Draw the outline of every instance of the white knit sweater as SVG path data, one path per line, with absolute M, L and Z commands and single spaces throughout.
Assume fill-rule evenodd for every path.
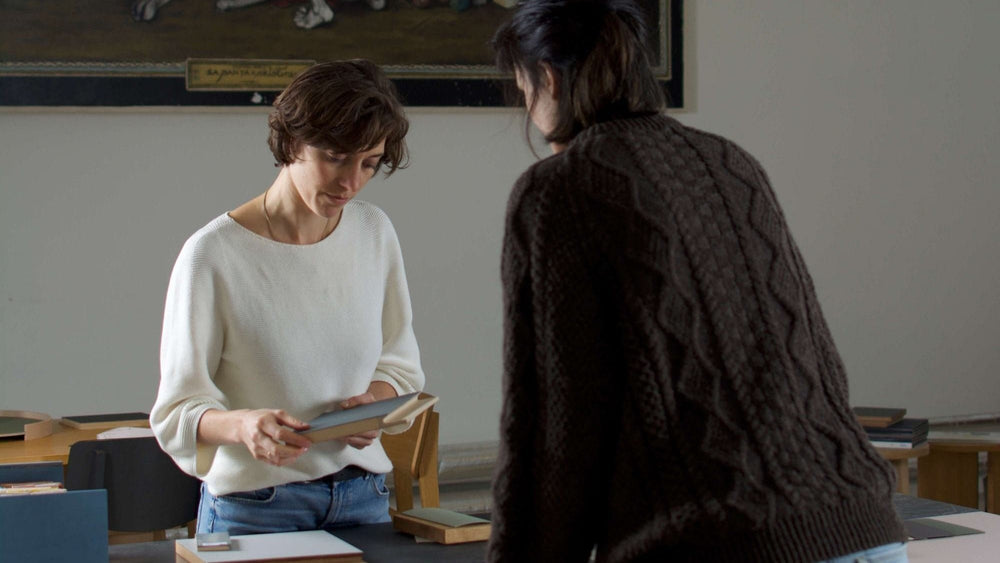
M 316 444 L 290 466 L 276 467 L 254 459 L 243 445 L 210 446 L 196 443 L 198 419 L 207 409 L 281 408 L 306 422 L 349 397 L 365 392 L 372 380 L 388 382 L 401 394 L 421 390 L 425 381 L 411 324 L 412 314 L 399 243 L 388 217 L 374 205 L 354 200 L 345 207 L 339 226 L 326 239 L 311 245 L 283 244 L 250 232 L 224 213 L 190 237 L 183 247 L 173 268 L 166 299 L 160 355 L 161 377 L 157 398 L 151 413 L 151 425 L 159 442 L 185 472 L 202 479 L 213 494 L 219 495 L 321 477 L 353 464 L 375 473 L 391 471 L 391 464 L 379 442 L 360 450 L 336 440 Z

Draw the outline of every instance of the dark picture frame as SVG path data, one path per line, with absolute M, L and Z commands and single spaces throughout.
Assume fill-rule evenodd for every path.
M 357 57 L 369 58 L 384 67 L 408 106 L 481 107 L 504 106 L 504 81 L 492 66 L 487 42 L 494 28 L 509 15 L 503 0 L 467 0 L 463 11 L 454 8 L 463 1 L 424 0 L 432 5 L 417 10 L 411 0 L 389 0 L 381 12 L 370 9 L 363 0 L 326 0 L 338 9 L 331 24 L 311 29 L 296 29 L 291 16 L 308 3 L 304 0 L 266 0 L 259 4 L 222 14 L 211 7 L 219 0 L 170 0 L 151 21 L 138 21 L 127 11 L 134 0 L 111 2 L 104 0 L 5 0 L 0 3 L 0 107 L 94 107 L 169 106 L 246 107 L 271 105 L 276 89 L 191 90 L 185 80 L 187 60 L 208 57 L 221 59 L 322 60 Z M 651 20 L 650 50 L 654 55 L 654 69 L 673 107 L 683 107 L 682 0 L 644 0 L 641 4 Z M 62 35 L 71 46 L 58 41 Z

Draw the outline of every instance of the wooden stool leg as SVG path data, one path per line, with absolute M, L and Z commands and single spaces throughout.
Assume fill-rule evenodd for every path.
M 931 452 L 926 456 L 918 458 L 918 496 L 977 509 L 979 505 L 978 484 L 978 454 L 935 451 L 932 446 Z
M 420 468 L 418 479 L 421 503 L 421 507 L 440 507 L 438 472 L 438 413 L 430 411 L 421 458 L 419 462 Z
M 399 512 L 404 512 L 413 508 L 413 477 L 411 472 L 406 468 L 400 466 L 393 469 L 395 503 L 395 510 Z
M 904 458 L 892 460 L 892 463 L 896 472 L 897 488 L 897 492 L 904 494 L 909 494 L 910 482 L 909 460 Z

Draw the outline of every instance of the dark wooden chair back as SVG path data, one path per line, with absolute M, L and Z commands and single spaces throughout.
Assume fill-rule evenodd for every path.
M 70 490 L 91 489 L 106 489 L 108 500 L 108 530 L 126 532 L 155 532 L 154 538 L 163 539 L 165 529 L 188 525 L 196 519 L 200 495 L 200 480 L 183 473 L 152 437 L 81 441 L 71 445 L 65 487 Z

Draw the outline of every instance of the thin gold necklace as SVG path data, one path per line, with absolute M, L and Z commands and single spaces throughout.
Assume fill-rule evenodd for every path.
M 262 208 L 267 226 L 267 230 L 269 237 L 273 240 L 277 241 L 266 206 L 267 196 L 270 188 L 268 188 L 263 195 Z M 328 236 L 328 230 L 330 226 L 330 220 L 332 219 L 328 217 L 325 224 L 320 241 Z

